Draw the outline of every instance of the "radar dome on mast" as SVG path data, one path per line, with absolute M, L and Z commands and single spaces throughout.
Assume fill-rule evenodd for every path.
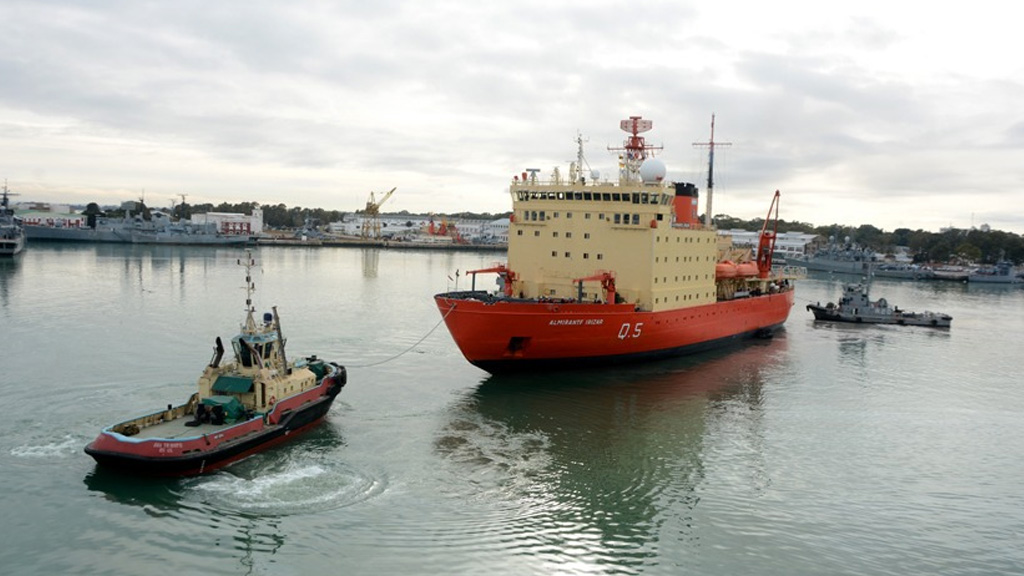
M 663 181 L 666 175 L 666 167 L 663 161 L 657 158 L 647 158 L 640 167 L 639 171 L 642 181 L 646 183 L 659 182 Z

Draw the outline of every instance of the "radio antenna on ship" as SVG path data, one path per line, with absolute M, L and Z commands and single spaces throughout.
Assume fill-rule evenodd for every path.
M 577 156 L 576 161 L 571 163 L 570 168 L 570 181 L 574 183 L 585 183 L 586 176 L 589 172 L 584 172 L 584 167 L 589 170 L 592 179 L 596 180 L 595 172 L 591 170 L 589 164 L 584 156 L 583 145 L 589 139 L 584 139 L 581 133 L 578 131 L 575 141 L 577 145 Z
M 708 168 L 707 191 L 707 196 L 705 222 L 705 227 L 711 227 L 712 223 L 712 200 L 714 184 L 713 178 L 714 152 L 716 146 L 730 146 L 732 142 L 719 143 L 714 141 L 715 114 L 712 114 L 711 125 L 711 136 L 708 142 L 703 143 L 697 142 L 692 145 L 697 146 L 704 146 L 708 147 L 709 153 Z

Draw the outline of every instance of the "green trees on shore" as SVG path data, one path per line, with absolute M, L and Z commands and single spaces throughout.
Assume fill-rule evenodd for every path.
M 780 219 L 778 231 L 800 232 L 816 234 L 826 239 L 832 238 L 842 241 L 849 237 L 850 241 L 884 254 L 894 252 L 897 246 L 906 246 L 916 262 L 968 262 L 980 264 L 992 264 L 1005 258 L 1017 265 L 1024 263 L 1024 236 L 1015 233 L 993 230 L 948 228 L 938 232 L 901 228 L 888 232 L 868 224 L 855 227 L 836 224 L 821 226 L 800 222 L 787 222 Z M 743 220 L 724 215 L 716 217 L 715 222 L 720 229 L 760 230 L 764 220 Z
M 1015 233 L 993 230 L 951 228 L 936 232 L 903 228 L 888 232 L 869 224 L 854 227 L 835 224 L 820 226 L 802 222 L 779 220 L 779 231 L 813 233 L 825 239 L 834 238 L 842 242 L 846 239 L 884 254 L 894 252 L 897 246 L 908 247 L 915 260 L 921 262 L 971 262 L 981 264 L 992 264 L 1004 258 L 1017 265 L 1024 264 L 1024 236 Z M 261 205 L 254 202 L 226 203 L 215 205 L 209 203 L 188 206 L 190 213 L 215 212 L 251 213 L 254 207 L 262 207 L 265 225 L 272 228 L 301 228 L 308 220 L 324 224 L 341 220 L 347 212 L 317 208 L 289 207 L 282 203 L 274 205 Z M 744 220 L 721 214 L 714 219 L 719 229 L 740 229 L 752 231 L 760 230 L 763 223 L 761 219 Z M 435 219 L 440 217 L 490 220 L 509 216 L 508 212 L 498 214 L 465 212 L 453 214 L 435 214 Z M 425 219 L 426 214 L 412 214 L 404 210 L 386 215 Z

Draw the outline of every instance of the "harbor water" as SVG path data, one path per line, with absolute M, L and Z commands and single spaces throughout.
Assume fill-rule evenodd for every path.
M 301 437 L 212 474 L 188 479 L 133 478 L 101 469 L 81 450 L 104 426 L 187 399 L 213 351 L 214 337 L 232 337 L 244 315 L 244 251 L 236 248 L 34 244 L 16 259 L 0 260 L 0 385 L 5 409 L 0 424 L 0 464 L 4 487 L 0 503 L 0 565 L 4 574 L 164 575 L 169 574 L 404 574 L 987 575 L 1024 573 L 1024 388 L 1023 383 L 1024 287 L 874 280 L 870 293 L 906 310 L 946 312 L 954 317 L 951 330 L 816 323 L 804 305 L 838 299 L 844 275 L 814 274 L 797 286 L 797 302 L 784 329 L 773 338 L 686 358 L 626 368 L 496 377 L 465 362 L 440 320 L 432 294 L 469 285 L 465 270 L 493 265 L 503 254 L 346 248 L 262 248 L 257 251 L 256 310 L 278 308 L 290 355 L 317 355 L 347 365 L 350 378 L 323 425 Z

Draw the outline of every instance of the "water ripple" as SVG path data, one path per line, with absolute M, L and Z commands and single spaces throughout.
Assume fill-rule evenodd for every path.
M 247 514 L 256 514 L 268 516 L 282 516 L 320 512 L 346 507 L 380 495 L 388 484 L 382 479 L 342 463 L 323 460 L 316 462 L 305 462 L 297 458 L 280 465 L 265 469 L 263 462 L 257 466 L 260 470 L 247 474 L 237 466 L 217 474 L 192 481 L 186 486 L 195 496 L 211 507 Z

